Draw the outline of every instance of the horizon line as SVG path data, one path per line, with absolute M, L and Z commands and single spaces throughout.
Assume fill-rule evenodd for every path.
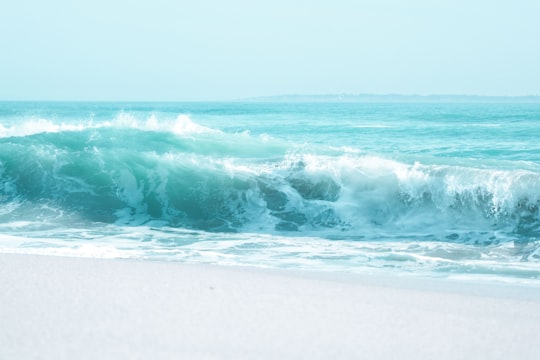
M 95 102 L 97 103 L 114 102 L 168 103 L 215 102 L 240 102 L 244 101 L 251 102 L 255 102 L 260 99 L 266 101 L 273 100 L 284 101 L 288 98 L 301 99 L 317 98 L 322 100 L 326 98 L 337 100 L 341 98 L 357 99 L 366 98 L 394 98 L 425 99 L 445 98 L 450 99 L 464 98 L 477 99 L 490 99 L 494 100 L 499 99 L 527 99 L 540 101 L 540 94 L 518 95 L 489 95 L 473 94 L 443 93 L 424 94 L 404 93 L 314 93 L 310 94 L 298 93 L 284 93 L 286 94 L 266 95 L 261 95 L 245 97 L 225 99 L 193 99 L 189 100 L 175 99 L 83 99 L 0 99 L 0 102 Z

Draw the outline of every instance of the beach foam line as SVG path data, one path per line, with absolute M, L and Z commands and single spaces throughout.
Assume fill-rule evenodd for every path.
M 454 359 L 459 358 L 492 359 L 536 359 L 540 317 L 540 293 L 537 288 L 505 284 L 476 284 L 433 279 L 422 280 L 398 277 L 367 276 L 195 265 L 166 262 L 77 258 L 8 254 L 0 254 L 0 359 L 251 359 L 330 359 L 360 358 L 371 359 Z

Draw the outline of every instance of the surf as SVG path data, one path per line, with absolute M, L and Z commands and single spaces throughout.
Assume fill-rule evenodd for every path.
M 0 118 L 0 251 L 78 256 L 140 258 L 276 267 L 290 267 L 353 272 L 374 269 L 396 269 L 413 274 L 475 275 L 528 279 L 537 278 L 540 246 L 540 176 L 534 130 L 524 132 L 531 122 L 531 114 L 510 128 L 495 118 L 481 119 L 482 111 L 456 107 L 467 117 L 462 122 L 457 114 L 450 116 L 452 124 L 442 124 L 443 114 L 432 120 L 393 121 L 394 114 L 422 115 L 427 107 L 401 109 L 405 105 L 345 106 L 336 113 L 336 105 L 222 104 L 114 104 L 44 104 L 43 109 L 15 110 Z M 503 142 L 508 132 L 516 133 L 515 142 Z M 471 141 L 484 134 L 482 141 Z

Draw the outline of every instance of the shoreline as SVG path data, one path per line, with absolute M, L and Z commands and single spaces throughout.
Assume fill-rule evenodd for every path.
M 406 277 L 305 272 L 298 270 L 281 270 L 186 264 L 159 261 L 60 257 L 40 255 L 0 254 L 0 324 L 0 358 L 79 359 L 175 359 L 182 358 L 215 359 L 247 358 L 270 359 L 382 358 L 449 359 L 461 358 L 498 359 L 514 358 L 532 359 L 537 357 L 537 336 L 540 332 L 540 292 L 537 287 L 503 284 L 463 282 L 441 279 L 414 279 Z

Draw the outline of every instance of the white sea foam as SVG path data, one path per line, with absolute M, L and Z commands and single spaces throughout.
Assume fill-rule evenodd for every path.
M 164 132 L 170 132 L 181 135 L 212 133 L 216 134 L 222 131 L 204 126 L 192 121 L 188 115 L 182 114 L 178 115 L 175 119 L 158 119 L 154 114 L 145 119 L 140 119 L 129 113 L 121 112 L 115 118 L 108 121 L 96 122 L 92 120 L 69 123 L 62 122 L 58 123 L 48 119 L 41 118 L 24 120 L 14 124 L 5 125 L 0 122 L 0 138 L 17 137 L 21 137 L 44 133 L 55 133 L 81 131 L 89 129 L 110 128 L 120 128 L 135 129 L 143 131 Z
M 0 138 L 13 137 L 21 137 L 41 133 L 55 133 L 67 131 L 80 131 L 90 126 L 89 125 L 77 124 L 70 124 L 62 123 L 58 124 L 46 119 L 40 119 L 33 119 L 17 124 L 5 126 L 0 123 Z
M 175 119 L 158 119 L 155 114 L 150 115 L 147 119 L 141 120 L 129 113 L 122 112 L 112 121 L 103 123 L 101 126 L 115 127 L 136 129 L 144 131 L 165 132 L 171 132 L 180 135 L 211 133 L 222 133 L 218 130 L 204 126 L 192 121 L 188 115 L 182 114 L 178 115 Z

